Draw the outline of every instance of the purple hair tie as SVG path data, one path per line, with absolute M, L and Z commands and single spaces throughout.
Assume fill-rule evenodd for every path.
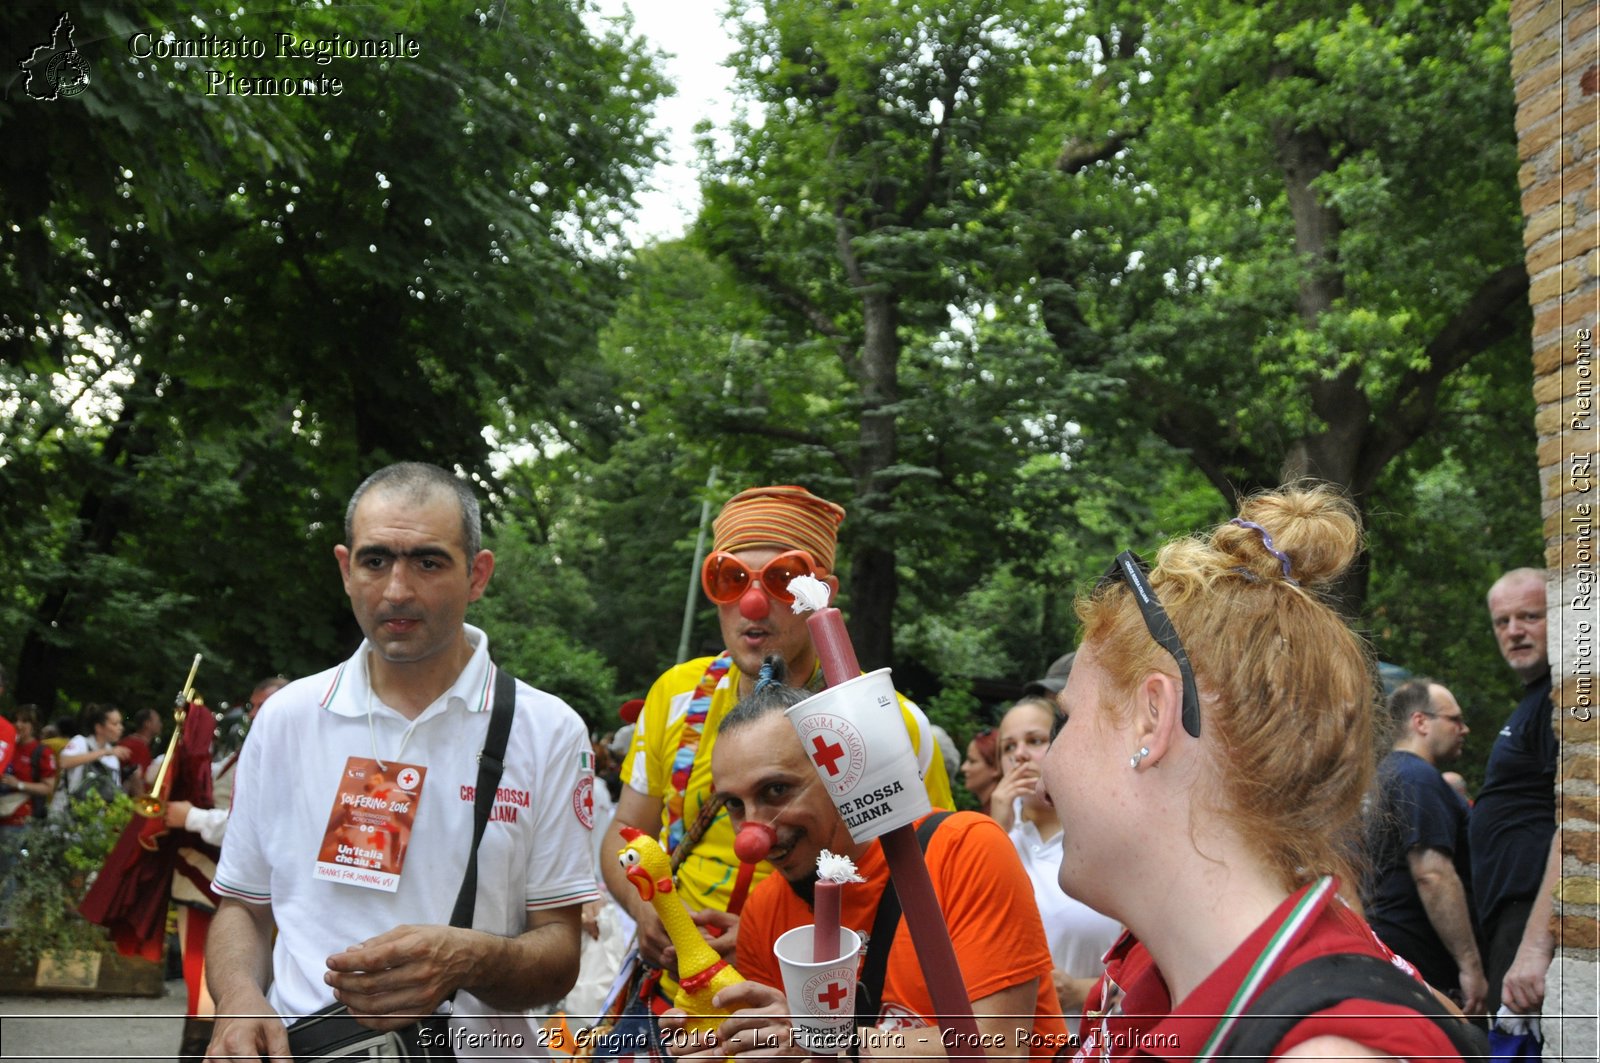
M 1283 552 L 1275 548 L 1273 539 L 1269 531 L 1264 527 L 1257 523 L 1239 518 L 1234 518 L 1229 523 L 1255 531 L 1262 537 L 1265 549 L 1281 563 L 1283 572 L 1283 579 L 1298 587 L 1298 581 L 1291 576 L 1291 559 Z

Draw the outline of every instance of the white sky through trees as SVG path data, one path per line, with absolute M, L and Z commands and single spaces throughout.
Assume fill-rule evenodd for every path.
M 631 10 L 635 34 L 665 55 L 664 70 L 676 93 L 659 102 L 653 128 L 664 136 L 661 160 L 647 178 L 647 187 L 638 196 L 640 212 L 629 233 L 635 242 L 680 236 L 700 207 L 693 126 L 704 118 L 724 127 L 733 109 L 732 71 L 723 65 L 735 42 L 724 26 L 725 0 L 594 0 L 601 18 L 616 18 Z

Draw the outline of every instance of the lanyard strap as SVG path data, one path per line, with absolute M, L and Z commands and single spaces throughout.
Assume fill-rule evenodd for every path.
M 1266 982 L 1267 975 L 1297 937 L 1332 889 L 1332 876 L 1323 876 L 1301 897 L 1272 936 L 1247 973 L 1225 1010 L 1224 1015 L 1195 1058 L 1196 1063 L 1206 1063 Z
M 666 809 L 668 816 L 666 850 L 674 854 L 685 838 L 686 828 L 684 824 L 690 779 L 698 756 L 702 735 L 716 690 L 733 665 L 731 654 L 726 652 L 711 661 L 702 676 L 690 700 L 683 722 L 678 747 L 671 762 Z M 689 843 L 691 848 L 698 837 Z
M 1316 881 L 1293 907 L 1269 940 L 1250 968 L 1208 1039 L 1194 1058 L 1195 1063 L 1208 1063 L 1236 1024 L 1238 1019 L 1263 988 L 1267 975 L 1295 940 L 1333 888 L 1334 881 L 1331 876 L 1323 876 Z M 1100 1057 L 1104 1063 L 1112 1061 L 1114 1040 L 1111 1019 L 1122 1014 L 1122 1002 L 1126 992 L 1107 975 L 1101 978 L 1098 1037 Z

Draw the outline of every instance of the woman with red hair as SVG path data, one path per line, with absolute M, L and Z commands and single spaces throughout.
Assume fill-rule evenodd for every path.
M 1318 594 L 1347 572 L 1361 545 L 1355 508 L 1333 489 L 1290 487 L 1245 499 L 1238 518 L 1202 537 L 1174 540 L 1161 549 L 1153 567 L 1126 551 L 1077 607 L 1084 637 L 1060 703 L 1067 719 L 1044 761 L 1043 786 L 1067 830 L 1058 877 L 1064 891 L 1129 928 L 1107 955 L 1107 971 L 1086 999 L 1079 1058 L 1117 1060 L 1152 1056 L 1203 1060 L 1237 1053 L 1269 1058 L 1459 1058 L 1465 1023 L 1446 1014 L 1413 971 L 1394 986 L 1396 960 L 1343 898 L 1355 881 L 1349 862 L 1377 757 L 1377 689 L 1367 645 Z M 1289 971 L 1337 953 L 1415 1007 L 1343 992 L 1350 980 L 1334 977 L 1334 1002 L 1281 1006 L 1271 990 Z M 1236 1039 L 1263 1028 L 1267 1012 L 1291 1016 L 1260 1050 L 1246 1054 Z
M 986 727 L 976 733 L 966 748 L 966 755 L 961 765 L 961 772 L 964 786 L 978 800 L 978 810 L 988 814 L 991 796 L 1001 778 L 998 756 L 997 738 L 993 728 Z

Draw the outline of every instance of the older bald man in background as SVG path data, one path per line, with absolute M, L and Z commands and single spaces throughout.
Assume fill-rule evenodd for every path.
M 1517 1013 L 1539 1012 L 1543 1003 L 1546 973 L 1553 958 L 1552 895 L 1561 870 L 1557 830 L 1555 784 L 1559 749 L 1552 723 L 1552 683 L 1548 658 L 1545 575 L 1541 570 L 1522 568 L 1505 573 L 1490 589 L 1487 600 L 1494 632 L 1502 655 L 1525 685 L 1524 696 L 1500 731 L 1491 750 L 1484 782 L 1469 821 L 1473 884 L 1479 919 L 1486 939 L 1486 973 L 1489 983 L 1488 1008 L 1492 1014 L 1502 1002 Z

